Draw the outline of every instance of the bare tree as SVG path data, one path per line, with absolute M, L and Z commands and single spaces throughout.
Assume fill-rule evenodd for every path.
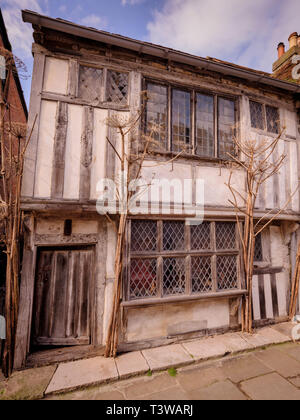
M 264 215 L 258 220 L 255 219 L 254 211 L 259 192 L 262 185 L 275 174 L 279 172 L 286 156 L 281 154 L 278 158 L 275 158 L 274 152 L 283 133 L 283 129 L 278 136 L 272 140 L 247 140 L 242 142 L 234 139 L 237 151 L 236 155 L 228 154 L 233 162 L 233 166 L 240 168 L 244 171 L 246 179 L 246 188 L 242 191 L 237 190 L 233 185 L 233 169 L 232 167 L 227 185 L 234 200 L 229 200 L 230 204 L 234 207 L 242 248 L 243 262 L 247 294 L 243 299 L 242 308 L 242 331 L 252 333 L 253 316 L 252 299 L 253 269 L 255 244 L 256 237 L 287 207 L 298 188 L 288 199 L 284 207 L 274 215 L 272 210 Z M 242 214 L 244 225 L 242 230 L 240 220 L 240 215 Z
M 140 184 L 142 170 L 145 159 L 150 155 L 159 151 L 160 144 L 157 138 L 157 134 L 160 130 L 160 126 L 154 122 L 148 125 L 146 131 L 141 127 L 145 106 L 143 106 L 139 112 L 128 118 L 117 115 L 107 119 L 107 126 L 115 129 L 119 135 L 121 146 L 119 152 L 107 136 L 107 141 L 114 151 L 120 164 L 120 174 L 116 182 L 116 194 L 120 211 L 120 215 L 115 226 L 117 234 L 117 242 L 115 260 L 115 275 L 113 305 L 108 331 L 105 355 L 107 357 L 116 357 L 118 345 L 121 295 L 123 278 L 124 241 L 128 217 L 130 216 L 132 207 L 137 196 L 133 186 L 136 186 L 140 195 L 146 192 L 151 185 L 151 181 Z M 176 160 L 179 156 L 185 152 L 186 148 L 183 144 L 181 152 L 177 154 L 170 160 L 162 164 L 167 164 Z M 107 212 L 106 215 L 110 222 L 115 223 Z

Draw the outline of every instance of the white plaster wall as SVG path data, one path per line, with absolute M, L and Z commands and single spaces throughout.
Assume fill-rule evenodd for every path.
M 97 184 L 101 179 L 105 178 L 106 162 L 106 154 L 107 142 L 106 138 L 107 134 L 107 125 L 105 124 L 108 114 L 108 110 L 94 109 L 94 121 L 93 144 L 93 154 L 91 170 L 91 190 L 90 197 L 94 200 L 98 198 L 97 192 L 96 190 Z
M 68 85 L 69 69 L 69 61 L 67 60 L 58 59 L 50 57 L 46 57 L 44 77 L 43 90 L 48 92 L 60 94 L 65 95 L 67 94 Z
M 54 235 L 62 234 L 64 230 L 64 222 L 63 220 L 51 219 L 38 219 L 36 223 L 36 233 L 39 234 L 56 234 Z
M 98 233 L 98 221 L 90 220 L 82 220 L 76 219 L 72 221 L 72 233 L 75 234 L 94 234 Z
M 298 170 L 298 153 L 297 146 L 296 142 L 292 141 L 290 142 L 289 143 L 289 153 L 290 175 L 290 188 L 291 194 L 293 194 L 291 205 L 292 210 L 296 212 L 299 212 L 299 193 L 294 194 L 298 186 L 299 173 Z
M 66 152 L 64 182 L 63 198 L 68 199 L 79 199 L 80 176 L 81 154 L 81 141 L 83 118 L 83 107 L 75 105 L 68 105 L 68 124 L 66 144 Z
M 105 344 L 106 340 L 109 323 L 112 309 L 114 288 L 114 275 L 115 271 L 114 267 L 115 261 L 116 239 L 116 233 L 111 223 L 107 223 L 107 252 L 106 265 L 106 281 L 104 301 L 103 327 L 103 344 Z
M 34 196 L 40 198 L 50 198 L 51 194 L 52 169 L 54 141 L 56 121 L 57 103 L 50 101 L 42 101 L 41 106 L 39 132 L 39 138 L 37 152 Z
M 211 329 L 228 327 L 230 321 L 228 300 L 218 300 L 204 301 L 192 303 L 192 302 L 176 304 L 171 304 L 159 305 L 151 307 L 131 309 L 128 310 L 128 324 L 126 338 L 126 342 L 132 342 L 162 337 L 167 337 L 169 328 L 185 322 L 199 322 L 199 330 L 203 329 L 203 322 L 207 324 L 207 328 Z
M 280 111 L 281 127 L 286 129 L 285 130 L 284 134 L 288 135 L 289 136 L 296 137 L 297 135 L 297 124 L 296 113 L 284 108 L 281 108 Z
M 196 171 L 196 177 L 204 180 L 204 188 L 205 206 L 215 206 L 232 207 L 228 200 L 232 201 L 233 197 L 229 189 L 225 184 L 229 181 L 230 169 L 199 166 Z M 232 177 L 231 184 L 236 190 L 241 191 L 245 191 L 245 179 L 244 172 L 239 170 L 235 170 Z M 238 204 L 241 205 L 242 203 L 241 199 L 238 198 Z

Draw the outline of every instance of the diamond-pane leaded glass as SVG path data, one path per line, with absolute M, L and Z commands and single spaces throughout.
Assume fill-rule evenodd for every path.
M 261 235 L 262 234 L 260 234 L 256 236 L 255 241 L 254 257 L 254 261 L 259 262 L 263 261 L 262 241 Z
M 107 72 L 107 80 L 106 101 L 121 104 L 127 104 L 128 88 L 128 73 L 121 73 L 109 70 Z
M 191 249 L 194 250 L 209 250 L 211 247 L 211 231 L 210 229 L 211 223 L 207 222 L 203 222 L 202 224 L 196 225 L 191 225 Z
M 264 123 L 263 106 L 262 104 L 252 101 L 250 101 L 250 109 L 251 127 L 259 129 L 264 130 Z
M 185 268 L 185 258 L 172 258 L 165 258 L 163 261 L 163 295 L 169 295 L 184 294 L 185 292 L 186 269 Z
M 234 142 L 235 128 L 235 102 L 232 100 L 222 98 L 218 98 L 218 149 L 218 157 L 225 159 L 231 159 L 230 155 L 235 156 L 235 146 Z
M 191 257 L 192 273 L 192 293 L 203 293 L 212 291 L 212 278 L 211 261 L 211 257 Z
M 86 66 L 80 66 L 79 71 L 79 77 L 78 96 L 84 100 L 90 102 L 100 102 L 101 98 L 101 83 L 103 71 L 104 70 Z
M 267 105 L 266 108 L 267 129 L 267 131 L 273 133 L 278 134 L 279 132 L 279 115 L 278 108 L 277 108 L 270 106 Z
M 130 299 L 152 297 L 157 295 L 157 259 L 132 259 L 130 266 Z
M 238 287 L 237 280 L 237 256 L 217 256 L 217 280 L 218 290 L 223 291 L 221 290 L 226 290 L 235 289 Z
M 214 97 L 209 95 L 197 94 L 196 115 L 196 154 L 199 156 L 209 157 L 213 157 L 215 152 L 214 137 Z
M 131 252 L 143 252 L 156 251 L 157 247 L 157 222 L 154 221 L 134 220 L 133 219 L 131 227 Z
M 228 250 L 235 249 L 237 248 L 236 243 L 236 224 L 231 222 L 217 222 L 216 225 L 216 245 L 218 250 Z
M 163 223 L 163 250 L 165 251 L 184 250 L 185 225 L 185 223 L 184 222 L 176 221 L 167 221 Z

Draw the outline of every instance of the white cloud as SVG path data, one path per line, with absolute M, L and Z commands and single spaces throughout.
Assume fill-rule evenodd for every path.
M 27 59 L 25 58 L 31 57 L 31 47 L 33 40 L 32 33 L 32 29 L 31 25 L 27 24 L 22 21 L 21 10 L 23 9 L 27 9 L 35 11 L 39 13 L 43 13 L 43 7 L 41 6 L 42 0 L 4 0 L 2 7 L 2 11 L 4 19 L 8 34 L 14 53 L 22 59 Z
M 99 29 L 107 26 L 107 22 L 105 18 L 99 16 L 94 14 L 91 14 L 83 18 L 79 21 L 79 23 L 85 26 L 96 28 L 100 28 Z
M 151 42 L 171 47 L 202 56 L 211 56 L 235 62 L 239 64 L 271 71 L 271 65 L 277 59 L 276 46 L 281 41 L 287 41 L 289 34 L 295 31 L 300 31 L 299 24 L 300 4 L 299 0 L 287 0 L 283 2 L 279 0 L 254 0 L 250 1 L 232 0 L 165 0 L 163 7 L 154 12 L 153 19 L 148 25 L 148 37 Z

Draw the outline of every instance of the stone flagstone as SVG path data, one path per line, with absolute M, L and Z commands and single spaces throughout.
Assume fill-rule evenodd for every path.
M 197 340 L 192 342 L 184 343 L 183 344 L 184 347 L 191 356 L 197 361 L 202 360 L 206 360 L 212 358 L 223 357 L 226 353 L 230 352 L 229 348 L 219 339 L 217 340 L 218 337 L 209 337 L 209 338 Z
M 78 388 L 82 386 L 88 386 L 118 379 L 118 373 L 114 359 L 109 359 L 102 357 L 99 357 L 90 359 L 73 362 L 59 365 L 59 366 L 52 379 L 46 391 L 46 394 L 54 393 Z
M 163 369 L 167 369 L 173 367 L 182 366 L 188 364 L 190 364 L 194 362 L 193 358 L 185 350 L 183 346 L 179 344 L 176 344 L 163 347 L 144 350 L 143 349 L 142 353 L 150 367 L 152 371 Z
M 131 353 L 124 354 L 115 359 L 120 378 L 125 378 L 133 375 L 146 373 L 150 368 L 148 364 L 143 356 L 141 352 L 133 352 Z

